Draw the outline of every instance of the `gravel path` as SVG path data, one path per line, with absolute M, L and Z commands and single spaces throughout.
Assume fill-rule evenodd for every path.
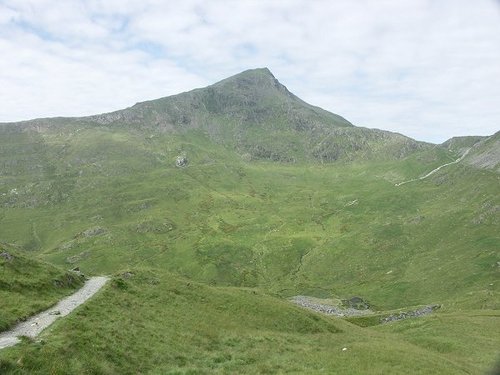
M 91 277 L 80 290 L 58 302 L 55 306 L 28 319 L 27 321 L 20 323 L 10 330 L 0 333 L 0 349 L 17 344 L 20 340 L 17 336 L 25 336 L 34 338 L 57 319 L 67 315 L 77 307 L 91 297 L 105 285 L 109 278 L 101 276 L 101 277 Z
M 414 179 L 397 183 L 396 182 L 395 186 L 400 186 L 408 183 L 425 179 L 429 177 L 444 167 L 458 163 L 463 159 L 466 157 L 470 150 L 470 148 L 466 150 L 462 156 L 454 161 L 447 163 L 436 168 L 425 175 L 421 177 Z

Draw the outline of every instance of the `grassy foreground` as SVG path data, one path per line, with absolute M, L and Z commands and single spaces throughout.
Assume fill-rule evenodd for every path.
M 0 244 L 0 332 L 10 327 L 20 320 L 46 309 L 82 285 L 82 279 L 71 273 L 65 272 L 47 263 L 31 259 L 24 252 L 4 244 Z
M 498 314 L 488 317 L 484 313 L 479 317 L 470 317 L 470 322 L 480 319 L 489 319 L 487 324 L 474 328 L 474 345 L 482 348 L 481 355 L 478 349 L 473 357 L 462 358 L 463 351 L 468 339 L 462 335 L 472 333 L 472 327 L 460 323 L 458 331 L 453 320 L 463 318 L 443 316 L 423 319 L 414 324 L 429 325 L 429 329 L 410 336 L 402 333 L 411 329 L 412 323 L 384 326 L 379 329 L 360 328 L 339 319 L 325 317 L 298 308 L 286 302 L 250 289 L 207 286 L 160 272 L 143 269 L 135 269 L 118 276 L 91 300 L 66 318 L 57 322 L 35 342 L 26 341 L 16 347 L 0 352 L 0 372 L 12 374 L 197 374 L 220 373 L 309 373 L 376 374 L 399 373 L 428 374 L 464 374 L 477 373 L 488 368 L 486 364 L 494 362 L 494 348 L 500 345 L 500 335 L 491 335 L 488 329 L 498 330 Z M 452 328 L 455 336 L 453 344 L 432 340 L 433 345 L 424 344 L 434 335 L 431 331 L 438 318 L 440 330 Z

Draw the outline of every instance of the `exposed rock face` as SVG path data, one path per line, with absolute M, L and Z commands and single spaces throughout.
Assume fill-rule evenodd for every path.
M 471 149 L 471 151 L 467 157 L 465 158 L 464 162 L 477 168 L 483 169 L 487 169 L 495 171 L 500 173 L 500 132 L 497 133 L 481 141 L 476 143 Z
M 176 161 L 176 166 L 179 167 L 183 167 L 187 166 L 188 162 L 188 160 L 186 156 L 177 156 Z

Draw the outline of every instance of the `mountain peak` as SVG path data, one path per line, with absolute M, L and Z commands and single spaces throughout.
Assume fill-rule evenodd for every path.
M 247 77 L 256 76 L 265 76 L 275 78 L 269 68 L 265 67 L 260 67 L 262 68 L 254 68 L 245 70 L 230 77 L 228 77 L 228 79 L 240 77 L 244 77 L 249 76 Z
M 286 87 L 279 82 L 268 68 L 264 66 L 264 68 L 249 69 L 218 82 L 210 87 L 224 87 L 229 88 L 229 86 L 239 87 L 241 89 L 249 88 L 253 86 L 260 87 L 261 89 L 270 88 L 276 89 L 289 95 L 293 95 L 286 89 Z

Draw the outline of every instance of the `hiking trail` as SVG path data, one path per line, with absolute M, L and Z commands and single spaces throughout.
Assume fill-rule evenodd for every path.
M 86 281 L 83 287 L 71 295 L 62 299 L 54 306 L 46 310 L 31 317 L 25 321 L 18 324 L 11 329 L 0 333 L 0 349 L 15 345 L 20 341 L 19 336 L 25 336 L 33 338 L 39 335 L 42 331 L 53 323 L 56 319 L 67 315 L 90 298 L 102 288 L 110 278 L 103 276 L 99 277 L 93 277 Z

